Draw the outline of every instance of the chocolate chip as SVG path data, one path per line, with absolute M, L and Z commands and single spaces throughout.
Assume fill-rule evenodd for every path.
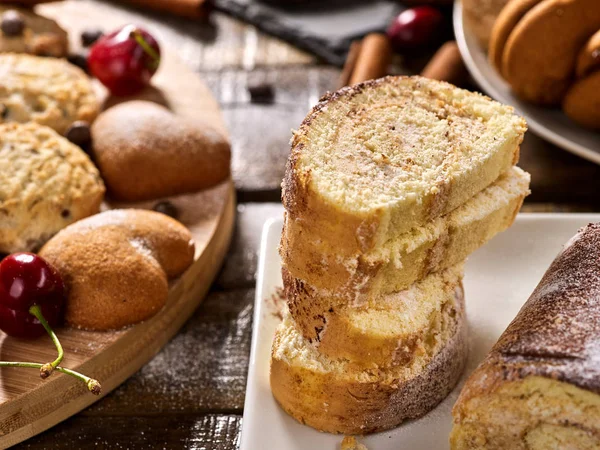
M 87 146 L 91 141 L 91 137 L 90 126 L 88 122 L 84 121 L 76 121 L 71 124 L 65 135 L 66 138 L 73 143 L 81 147 Z
M 252 103 L 261 104 L 273 104 L 275 95 L 273 85 L 265 83 L 261 83 L 259 84 L 249 85 L 247 88 L 250 95 L 250 99 Z
M 71 214 L 69 209 L 63 209 L 61 212 L 61 217 L 67 219 L 65 218 L 69 218 Z
M 86 55 L 75 53 L 73 54 L 69 54 L 67 58 L 68 62 L 80 68 L 85 72 L 88 73 L 88 67 Z
M 0 116 L 2 119 L 6 119 L 7 118 L 9 114 L 9 110 L 7 106 L 4 104 L 0 104 Z
M 169 201 L 163 201 L 154 205 L 153 210 L 171 217 L 177 220 L 179 213 L 175 205 L 174 205 Z
M 10 36 L 17 36 L 22 35 L 25 27 L 25 22 L 23 17 L 18 11 L 14 10 L 8 10 L 3 13 L 0 24 L 0 28 L 5 35 Z
M 83 47 L 89 47 L 94 44 L 97 40 L 101 38 L 104 34 L 101 29 L 89 29 L 82 32 L 81 37 L 81 43 Z

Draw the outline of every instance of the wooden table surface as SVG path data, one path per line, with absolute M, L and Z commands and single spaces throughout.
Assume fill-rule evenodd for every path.
M 308 110 L 325 91 L 335 88 L 339 71 L 335 68 L 321 65 L 312 57 L 278 40 L 265 36 L 252 27 L 219 13 L 214 13 L 209 24 L 151 14 L 96 0 L 79 0 L 85 2 L 102 3 L 102 7 L 130 17 L 132 22 L 143 25 L 153 32 L 166 49 L 175 50 L 182 59 L 206 81 L 221 104 L 232 139 L 233 153 L 232 165 L 239 201 L 236 233 L 229 254 L 211 292 L 192 318 L 175 338 L 148 364 L 119 388 L 80 414 L 16 447 L 20 449 L 188 449 L 225 450 L 236 449 L 239 444 L 251 335 L 257 251 L 262 226 L 266 218 L 278 213 L 280 185 L 289 148 L 290 130 L 298 125 Z M 600 211 L 600 167 L 561 150 L 529 133 L 522 148 L 520 165 L 532 174 L 532 192 L 523 209 L 527 211 Z M 250 104 L 246 84 L 262 81 L 273 83 L 277 99 L 273 105 Z

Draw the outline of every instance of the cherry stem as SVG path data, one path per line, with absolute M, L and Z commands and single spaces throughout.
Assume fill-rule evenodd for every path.
M 44 317 L 39 306 L 35 304 L 30 307 L 29 312 L 37 318 L 43 326 L 51 338 L 57 350 L 58 354 L 57 358 L 53 362 L 42 365 L 40 371 L 40 375 L 42 379 L 44 379 L 51 375 L 54 369 L 56 369 L 62 361 L 64 356 L 64 352 L 61 344 L 57 336 L 49 324 Z
M 139 31 L 135 30 L 131 33 L 133 37 L 136 41 L 143 49 L 154 61 L 157 68 L 160 61 L 160 56 L 156 51 L 144 38 L 142 34 Z
M 101 392 L 101 387 L 100 383 L 96 380 L 86 376 L 78 372 L 59 366 L 55 368 L 56 371 L 72 376 L 76 378 L 85 383 L 89 391 L 98 396 Z M 0 367 L 13 367 L 34 368 L 41 369 L 44 365 L 39 363 L 21 362 L 10 362 L 0 361 Z

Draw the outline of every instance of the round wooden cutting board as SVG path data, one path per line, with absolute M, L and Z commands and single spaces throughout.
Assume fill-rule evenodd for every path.
M 101 381 L 104 396 L 123 382 L 156 354 L 182 326 L 203 299 L 220 267 L 228 247 L 233 229 L 235 212 L 235 193 L 231 179 L 202 192 L 170 198 L 181 213 L 179 218 L 192 232 L 196 245 L 195 262 L 181 277 L 171 283 L 167 305 L 151 319 L 124 330 L 109 332 L 92 332 L 66 328 L 56 330 L 66 352 L 62 366 L 80 371 Z M 82 383 L 68 376 L 56 373 L 43 382 L 36 369 L 2 368 L 0 372 L 0 448 L 6 448 L 45 430 L 95 402 L 99 397 L 92 395 Z M 176 113 L 198 121 L 207 123 L 227 134 L 217 103 L 204 83 L 168 50 L 163 48 L 163 58 L 159 71 L 153 80 L 154 87 L 135 97 L 152 100 L 165 105 Z M 72 47 L 77 48 L 80 32 L 86 28 L 115 29 L 124 24 L 128 18 L 106 13 L 111 10 L 105 5 L 74 1 L 38 6 L 38 11 L 57 20 L 71 35 Z M 4 361 L 18 361 L 47 362 L 55 359 L 56 351 L 48 336 L 34 341 L 24 341 L 8 337 L 0 332 L 0 359 Z M 105 203 L 105 208 L 126 207 L 151 208 L 157 201 L 132 204 Z M 117 102 L 129 100 L 110 98 L 102 87 L 97 88 L 106 109 Z

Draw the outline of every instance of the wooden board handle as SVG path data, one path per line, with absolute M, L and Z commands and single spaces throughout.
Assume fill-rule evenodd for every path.
M 210 2 L 207 0 L 121 0 L 121 2 L 128 3 L 139 7 L 172 14 L 189 18 L 206 18 L 210 10 Z

